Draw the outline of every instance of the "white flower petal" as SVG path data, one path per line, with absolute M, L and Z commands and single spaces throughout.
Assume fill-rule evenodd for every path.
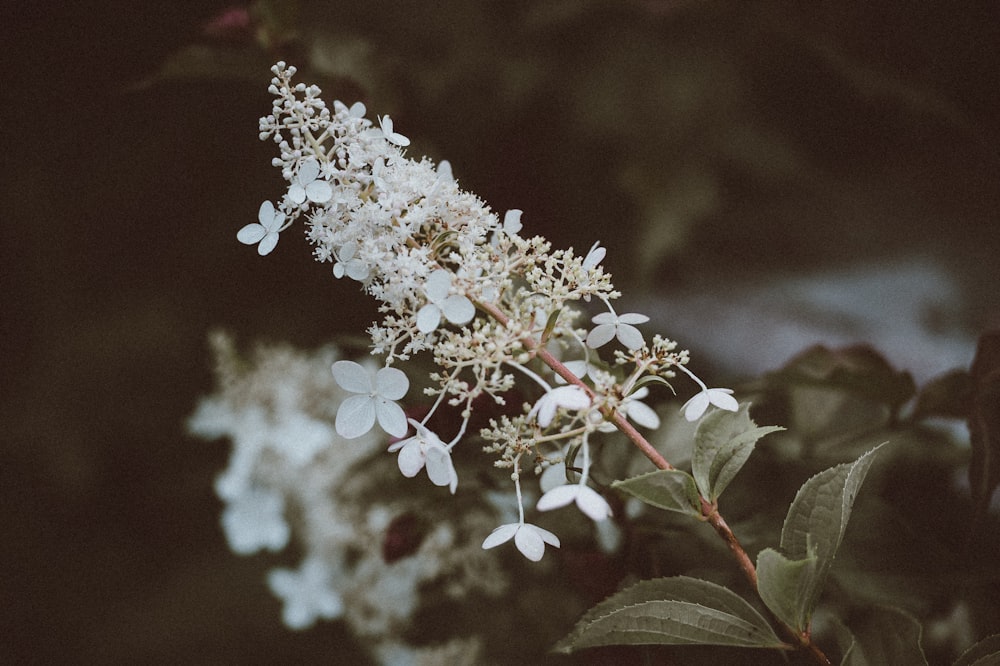
M 407 375 L 402 371 L 397 368 L 389 367 L 381 368 L 376 374 L 375 379 L 375 392 L 380 396 L 389 400 L 399 400 L 403 398 L 407 392 L 409 387 L 409 381 Z
M 544 550 L 545 544 L 540 534 L 536 532 L 528 525 L 522 525 L 516 533 L 514 537 L 515 544 L 519 551 L 528 559 L 534 562 L 539 561 L 544 554 Z
M 739 409 L 739 404 L 737 400 L 730 395 L 733 391 L 729 389 L 711 389 L 708 391 L 710 403 L 722 409 L 735 412 Z
M 305 191 L 307 198 L 314 203 L 326 203 L 333 197 L 333 191 L 329 183 L 324 180 L 315 180 L 306 186 Z
M 346 398 L 341 404 L 336 414 L 335 429 L 344 439 L 352 439 L 368 433 L 374 425 L 376 418 L 376 411 L 374 402 L 370 396 L 364 395 L 357 395 Z
M 241 228 L 238 232 L 237 237 L 242 244 L 252 245 L 259 243 L 266 235 L 267 231 L 262 225 L 255 223 L 250 223 Z
M 648 316 L 636 313 L 628 313 L 618 316 L 618 322 L 622 324 L 641 324 L 646 323 L 650 320 Z
M 443 300 L 448 296 L 451 286 L 451 277 L 449 272 L 444 269 L 437 269 L 427 279 L 424 287 L 426 296 L 430 302 L 437 302 Z
M 601 263 L 606 255 L 606 248 L 600 247 L 600 242 L 598 241 L 591 247 L 582 264 L 582 267 L 587 270 L 592 269 Z
M 565 367 L 575 376 L 578 378 L 584 378 L 587 374 L 589 369 L 589 365 L 586 360 L 576 360 L 574 361 L 568 361 L 564 362 Z
M 426 453 L 426 467 L 428 476 L 434 485 L 439 486 L 457 486 L 457 476 L 453 466 L 449 452 L 443 446 L 430 446 Z
M 651 429 L 657 429 L 660 425 L 660 418 L 654 410 L 642 402 L 634 401 L 630 401 L 626 406 L 626 413 L 628 418 L 638 425 Z
M 361 101 L 353 103 L 349 110 L 349 116 L 355 118 L 361 118 L 365 117 L 366 113 L 366 106 Z
M 616 329 L 614 325 L 610 324 L 600 324 L 589 332 L 586 342 L 587 346 L 592 349 L 596 349 L 611 341 L 615 337 Z
M 392 401 L 379 396 L 373 400 L 366 397 L 373 405 L 380 427 L 389 434 L 396 437 L 401 437 L 405 435 L 408 429 L 406 416 L 404 410 L 399 405 Z
M 306 192 L 303 186 L 296 182 L 290 185 L 287 197 L 296 204 L 299 205 L 303 203 L 306 199 Z
M 558 406 L 574 410 L 584 409 L 590 406 L 591 400 L 584 390 L 577 386 L 572 385 L 570 386 L 562 386 L 551 390 L 548 395 Z
M 442 160 L 437 166 L 437 175 L 438 173 L 437 181 L 449 183 L 454 181 L 452 169 L 449 160 Z
M 521 524 L 515 523 L 511 523 L 502 525 L 494 529 L 488 537 L 484 541 L 482 545 L 482 549 L 490 549 L 509 541 L 519 530 Z
M 465 296 L 461 295 L 454 295 L 445 299 L 440 306 L 442 312 L 449 322 L 458 325 L 464 325 L 473 319 L 475 315 L 475 307 L 471 301 Z
M 703 390 L 688 400 L 682 408 L 685 419 L 690 422 L 696 421 L 702 416 L 709 405 L 710 401 L 710 397 L 707 391 Z
M 539 479 L 539 486 L 543 493 L 567 482 L 566 475 L 566 468 L 563 462 L 548 466 L 542 473 Z
M 359 282 L 364 282 L 368 278 L 370 271 L 366 264 L 359 260 L 351 260 L 346 265 L 346 274 L 352 279 Z
M 338 385 L 345 390 L 354 393 L 369 394 L 373 392 L 371 372 L 356 362 L 345 360 L 334 362 L 331 367 L 333 375 Z
M 537 404 L 538 410 L 537 417 L 537 421 L 540 426 L 544 428 L 549 426 L 554 419 L 558 405 L 553 401 L 548 399 L 544 396 Z
M 628 324 L 621 324 L 618 328 L 617 333 L 617 337 L 620 342 L 630 350 L 638 349 L 644 345 L 644 340 L 640 331 L 636 328 Z
M 411 478 L 417 475 L 424 466 L 425 462 L 425 458 L 424 453 L 419 441 L 415 438 L 410 438 L 401 448 L 397 461 L 401 473 L 407 478 Z
M 313 159 L 309 159 L 302 163 L 298 173 L 298 182 L 304 185 L 316 180 L 320 172 L 320 166 L 317 160 Z
M 579 509 L 586 515 L 596 522 L 604 520 L 612 514 L 611 507 L 603 497 L 594 490 L 586 486 L 580 485 L 576 498 L 576 503 Z
M 260 256 L 265 256 L 271 252 L 276 246 L 280 237 L 277 233 L 271 232 L 264 236 L 264 237 L 260 242 L 258 246 L 258 252 Z
M 520 220 L 523 213 L 519 208 L 506 211 L 503 223 L 503 230 L 510 235 L 515 235 L 521 230 L 523 226 Z
M 261 205 L 258 212 L 258 220 L 262 226 L 267 227 L 271 223 L 275 216 L 275 209 L 271 201 L 264 201 Z
M 592 317 L 592 323 L 600 325 L 609 325 L 614 326 L 617 324 L 618 318 L 610 312 L 604 312 Z
M 560 540 L 554 533 L 534 525 L 526 525 L 533 529 L 542 539 L 546 543 L 555 547 L 560 547 Z
M 580 486 L 573 484 L 565 484 L 552 489 L 543 494 L 536 504 L 537 511 L 547 511 L 562 507 L 571 503 L 576 499 Z
M 417 327 L 420 332 L 426 334 L 433 332 L 437 328 L 440 323 L 441 315 L 441 311 L 439 307 L 432 303 L 428 303 L 421 308 L 417 313 L 416 322 Z

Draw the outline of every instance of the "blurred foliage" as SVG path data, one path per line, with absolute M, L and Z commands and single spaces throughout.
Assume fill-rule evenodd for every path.
M 4 422 L 9 424 L 0 476 L 9 557 L 4 652 L 10 661 L 306 661 L 348 654 L 349 638 L 335 625 L 292 636 L 278 625 L 278 604 L 263 587 L 264 563 L 234 558 L 223 543 L 210 481 L 224 464 L 225 450 L 184 438 L 181 423 L 210 381 L 203 339 L 211 326 L 307 344 L 365 325 L 371 313 L 296 251 L 262 264 L 234 242 L 234 233 L 278 187 L 267 147 L 255 143 L 256 118 L 268 110 L 267 67 L 280 57 L 296 65 L 332 97 L 365 101 L 373 112 L 386 113 L 432 157 L 450 159 L 461 182 L 498 208 L 524 208 L 526 225 L 560 244 L 587 247 L 598 237 L 609 247 L 608 264 L 622 286 L 703 284 L 718 289 L 748 277 L 912 250 L 953 262 L 977 312 L 967 323 L 981 331 L 995 306 L 999 225 L 995 46 L 1000 32 L 996 3 L 705 2 L 685 0 L 394 3 L 260 0 L 247 6 L 187 1 L 141 4 L 117 2 L 37 5 L 11 15 L 8 51 L 23 57 L 1 92 L 9 118 L 0 132 L 13 157 L 5 165 L 4 285 L 7 294 Z M 905 374 L 866 353 L 812 351 L 781 371 L 749 384 L 756 422 L 789 426 L 761 442 L 722 499 L 727 518 L 752 553 L 777 542 L 784 510 L 805 478 L 888 440 L 858 502 L 820 609 L 895 605 L 920 622 L 929 662 L 944 663 L 999 625 L 996 509 L 986 510 L 996 482 L 995 360 L 920 386 L 911 413 Z M 629 524 L 623 554 L 608 559 L 583 536 L 560 551 L 559 573 L 596 604 L 622 580 L 686 572 L 740 588 L 731 562 L 711 534 L 681 515 Z M 594 650 L 586 663 L 633 663 L 664 656 L 674 663 L 762 663 L 760 655 L 693 648 Z M 692 431 L 681 419 L 667 417 L 657 445 L 679 463 L 689 456 Z M 973 465 L 962 424 L 971 408 L 976 416 Z M 517 608 L 527 614 L 545 606 L 541 591 Z M 621 458 L 608 464 L 607 482 L 625 474 Z M 832 622 L 816 630 L 826 637 L 840 636 Z M 522 630 L 512 621 L 498 643 Z

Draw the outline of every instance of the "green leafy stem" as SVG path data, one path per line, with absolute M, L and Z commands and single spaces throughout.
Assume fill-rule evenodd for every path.
M 609 409 L 604 415 L 659 469 L 611 485 L 657 508 L 683 513 L 708 523 L 723 540 L 790 644 L 779 639 L 756 611 L 735 593 L 710 583 L 687 578 L 661 579 L 655 584 L 645 581 L 605 600 L 581 619 L 572 633 L 555 648 L 564 651 L 600 645 L 625 644 L 698 644 L 805 650 L 819 665 L 831 662 L 810 637 L 809 622 L 846 525 L 855 496 L 876 452 L 870 452 L 854 463 L 831 468 L 806 482 L 794 500 L 782 531 L 781 552 L 771 549 L 760 552 L 756 566 L 718 510 L 718 499 L 749 458 L 758 439 L 782 428 L 756 425 L 749 417 L 749 405 L 744 403 L 736 414 L 718 409 L 703 418 L 696 434 L 691 474 L 675 468 L 618 412 Z M 526 348 L 565 380 L 594 397 L 594 391 L 532 337 L 522 341 Z M 491 303 L 476 303 L 477 307 L 505 326 L 509 318 Z

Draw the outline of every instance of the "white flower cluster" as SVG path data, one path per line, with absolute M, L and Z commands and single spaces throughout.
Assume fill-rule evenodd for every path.
M 233 445 L 229 466 L 216 482 L 216 492 L 225 504 L 221 522 L 231 549 L 246 556 L 263 550 L 280 551 L 294 543 L 301 560 L 294 568 L 274 568 L 266 579 L 273 593 L 284 602 L 283 622 L 292 629 L 304 629 L 320 619 L 343 618 L 354 632 L 372 646 L 396 641 L 418 614 L 430 587 L 452 600 L 475 595 L 497 596 L 506 590 L 509 580 L 493 554 L 481 550 L 478 535 L 494 524 L 496 511 L 484 504 L 455 516 L 443 515 L 434 499 L 384 493 L 384 488 L 396 474 L 390 460 L 380 465 L 387 439 L 372 431 L 349 441 L 337 433 L 333 424 L 339 408 L 360 396 L 338 386 L 328 368 L 344 362 L 332 346 L 308 355 L 284 346 L 261 347 L 249 358 L 240 357 L 228 336 L 218 333 L 211 338 L 216 359 L 218 391 L 201 401 L 188 424 L 190 432 L 206 438 L 229 437 Z M 425 525 L 415 537 L 407 534 L 407 521 Z M 373 375 L 375 369 L 352 364 Z
M 345 401 L 336 417 L 336 430 L 344 437 L 361 437 L 375 425 L 400 438 L 408 429 L 403 410 L 395 403 L 408 392 L 408 376 L 391 365 L 428 349 L 437 367 L 426 393 L 433 403 L 421 421 L 410 420 L 417 434 L 393 445 L 402 474 L 411 478 L 425 468 L 432 483 L 456 491 L 459 481 L 450 457 L 454 448 L 465 436 L 474 409 L 486 402 L 502 408 L 525 378 L 542 393 L 532 405 L 493 421 L 481 433 L 498 466 L 510 468 L 519 500 L 522 462 L 537 472 L 568 457 L 583 462 L 563 484 L 544 493 L 536 508 L 546 511 L 573 503 L 597 522 L 612 514 L 608 502 L 589 485 L 590 434 L 619 429 L 641 448 L 648 445 L 632 424 L 658 428 L 656 414 L 641 402 L 652 382 L 666 383 L 679 367 L 699 384 L 701 392 L 685 406 L 685 417 L 696 420 L 711 404 L 734 411 L 738 405 L 726 389 L 709 389 L 686 368 L 687 354 L 657 335 L 648 344 L 637 326 L 649 321 L 645 314 L 617 314 L 610 302 L 620 296 L 601 266 L 606 251 L 596 243 L 584 257 L 569 250 L 553 250 L 543 237 L 521 238 L 521 210 L 508 211 L 502 220 L 473 194 L 460 190 L 447 164 L 407 158 L 403 150 L 410 142 L 386 115 L 374 125 L 362 104 L 326 106 L 317 87 L 291 83 L 296 69 L 277 63 L 269 91 L 276 96 L 271 114 L 260 120 L 260 138 L 276 141 L 280 156 L 273 161 L 290 185 L 277 205 L 264 201 L 258 221 L 241 229 L 237 238 L 266 254 L 275 248 L 279 233 L 304 216 L 317 261 L 332 263 L 335 277 L 356 280 L 379 304 L 382 320 L 370 328 L 373 353 L 384 355 L 385 368 L 370 374 L 351 361 L 334 364 L 333 374 L 340 387 L 356 395 Z M 539 560 L 545 544 L 559 546 L 556 535 L 525 523 L 521 506 L 518 524 L 500 526 L 482 545 L 487 549 L 511 539 L 528 559 Z M 426 425 L 439 409 L 455 409 L 457 429 L 444 438 Z M 598 299 L 607 310 L 594 316 L 592 330 L 576 328 L 578 302 Z M 619 347 L 610 365 L 601 359 L 597 350 L 616 340 Z

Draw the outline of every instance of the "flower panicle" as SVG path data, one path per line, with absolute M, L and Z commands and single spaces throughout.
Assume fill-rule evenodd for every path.
M 333 365 L 334 379 L 350 394 L 338 411 L 335 430 L 344 438 L 360 437 L 377 425 L 399 440 L 391 446 L 404 476 L 412 477 L 425 468 L 432 483 L 455 492 L 459 479 L 450 454 L 470 425 L 474 402 L 486 395 L 497 405 L 507 404 L 507 395 L 526 382 L 538 396 L 517 415 L 504 416 L 481 431 L 487 449 L 505 467 L 529 453 L 540 461 L 568 446 L 585 452 L 581 482 L 545 495 L 541 508 L 552 509 L 573 503 L 595 521 L 611 515 L 599 494 L 588 486 L 590 433 L 613 430 L 617 416 L 653 430 L 660 424 L 656 413 L 642 402 L 649 390 L 639 383 L 649 376 L 665 383 L 679 367 L 703 389 L 685 408 L 685 416 L 697 418 L 711 405 L 729 410 L 735 400 L 722 389 L 709 389 L 686 368 L 687 356 L 670 341 L 655 335 L 649 344 L 639 327 L 650 321 L 644 313 L 617 314 L 611 302 L 620 297 L 602 265 L 608 251 L 597 242 L 583 255 L 553 248 L 545 238 L 523 236 L 522 210 L 509 210 L 501 218 L 474 194 L 460 189 L 449 164 L 408 157 L 411 142 L 387 114 L 370 121 L 364 104 L 324 103 L 319 87 L 292 82 L 296 69 L 281 62 L 272 67 L 272 111 L 259 120 L 259 138 L 275 142 L 279 154 L 273 161 L 288 185 L 283 197 L 261 205 L 257 221 L 240 229 L 237 239 L 266 255 L 276 249 L 281 232 L 303 219 L 316 261 L 332 264 L 334 278 L 354 280 L 377 302 L 382 318 L 369 328 L 372 352 L 384 355 L 384 367 L 376 373 L 348 360 Z M 428 350 L 436 367 L 425 393 L 435 401 L 422 421 L 409 420 L 399 404 L 409 389 L 409 377 L 394 365 Z M 483 545 L 488 548 L 513 538 L 529 559 L 542 556 L 542 544 L 559 545 L 555 536 L 524 522 L 505 526 Z M 426 425 L 440 408 L 458 410 L 456 433 L 434 433 Z M 575 327 L 584 302 L 602 302 L 606 311 L 593 316 L 590 330 Z M 632 366 L 632 371 L 612 370 L 599 358 L 602 348 L 612 348 L 616 366 Z M 416 434 L 405 438 L 412 425 Z

